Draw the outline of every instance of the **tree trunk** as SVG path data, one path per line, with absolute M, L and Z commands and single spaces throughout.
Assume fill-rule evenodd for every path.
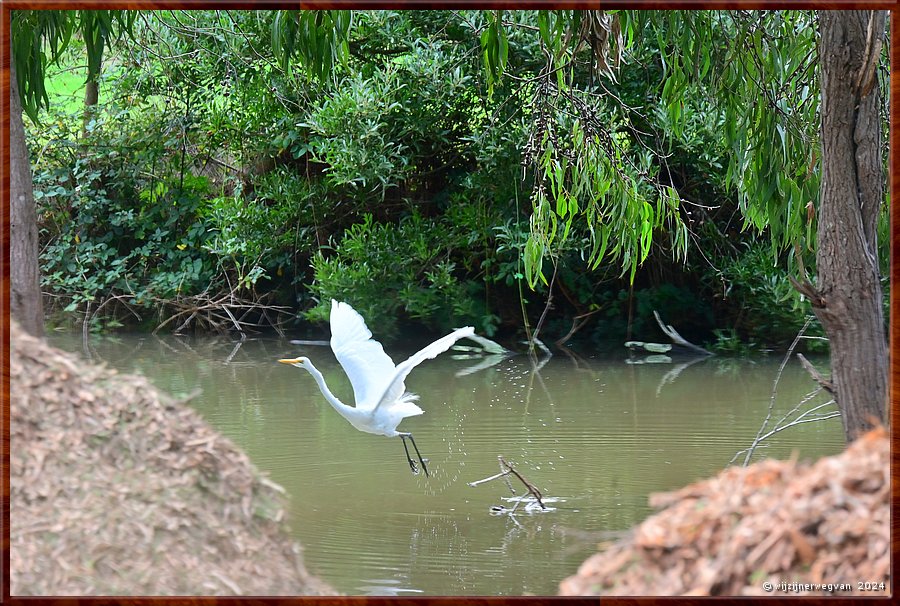
M 880 92 L 874 72 L 885 30 L 886 11 L 838 11 L 824 10 L 819 12 L 820 42 L 822 171 L 818 231 L 817 269 L 818 277 L 813 307 L 830 341 L 832 378 L 847 440 L 851 440 L 876 423 L 884 423 L 887 401 L 887 348 L 876 240 L 876 228 L 884 196 L 883 190 L 884 176 L 881 145 Z
M 24 330 L 35 336 L 42 336 L 44 332 L 38 251 L 38 231 L 29 154 L 25 141 L 24 120 L 15 67 L 15 57 L 11 53 L 10 60 L 10 261 L 10 312 Z
M 82 138 L 87 138 L 88 134 L 87 128 L 90 121 L 95 116 L 95 111 L 99 96 L 99 89 L 96 78 L 87 80 L 85 88 L 83 119 Z

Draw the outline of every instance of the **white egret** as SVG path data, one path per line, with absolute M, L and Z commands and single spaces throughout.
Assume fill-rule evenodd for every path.
M 418 473 L 415 461 L 411 458 L 406 443 L 407 437 L 411 441 L 422 468 L 428 477 L 428 470 L 411 433 L 397 431 L 397 426 L 404 418 L 422 414 L 423 410 L 413 402 L 419 396 L 405 391 L 404 380 L 412 369 L 427 359 L 431 359 L 450 348 L 456 341 L 474 334 L 473 327 L 460 328 L 432 343 L 395 366 L 379 342 L 375 341 L 363 318 L 348 304 L 332 300 L 330 323 L 332 334 L 330 344 L 335 356 L 352 384 L 356 407 L 346 405 L 331 393 L 322 375 L 306 357 L 277 360 L 282 363 L 305 369 L 313 376 L 320 390 L 332 407 L 360 431 L 390 437 L 401 437 L 408 462 L 413 473 Z

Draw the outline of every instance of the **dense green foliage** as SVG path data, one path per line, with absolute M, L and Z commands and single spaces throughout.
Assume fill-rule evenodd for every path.
M 687 336 L 735 351 L 738 341 L 763 346 L 790 342 L 810 309 L 786 279 L 798 260 L 810 268 L 816 191 L 817 86 L 809 52 L 816 39 L 809 14 L 696 13 L 693 20 L 673 21 L 673 14 L 574 12 L 343 11 L 319 12 L 162 11 L 139 14 L 99 63 L 101 104 L 82 132 L 82 106 L 52 95 L 54 79 L 85 72 L 85 37 L 68 31 L 60 68 L 51 68 L 47 109 L 28 127 L 41 225 L 44 288 L 63 311 L 78 310 L 110 325 L 151 314 L 153 327 L 186 304 L 229 296 L 292 309 L 296 323 L 325 319 L 331 297 L 349 301 L 385 336 L 409 321 L 439 331 L 472 322 L 483 335 L 511 335 L 538 322 L 550 295 L 553 304 L 541 334 L 546 341 L 565 336 L 577 316 L 591 317 L 581 335 L 599 341 L 661 337 L 651 314 L 655 309 Z M 738 103 L 755 85 L 744 76 L 755 69 L 766 94 L 750 109 Z M 753 52 L 718 55 L 723 37 L 746 39 Z M 572 44 L 573 32 L 607 32 L 608 38 Z M 685 39 L 674 49 L 660 28 L 678 28 Z M 705 77 L 724 64 L 717 79 Z

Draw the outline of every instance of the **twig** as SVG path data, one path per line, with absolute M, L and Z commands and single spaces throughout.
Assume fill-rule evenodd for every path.
M 547 315 L 552 305 L 553 297 L 553 289 L 557 275 L 558 264 L 554 259 L 554 269 L 548 288 L 548 293 L 546 303 L 544 309 L 532 334 L 529 345 L 529 351 L 534 351 L 534 343 L 538 341 L 538 336 L 542 328 Z
M 713 354 L 707 350 L 691 343 L 682 337 L 671 325 L 667 325 L 663 323 L 660 316 L 654 309 L 653 314 L 657 322 L 662 330 L 674 343 L 690 349 L 707 356 L 712 356 Z
M 835 400 L 831 399 L 806 411 L 785 425 L 780 425 L 781 421 L 770 431 L 760 437 L 758 441 L 750 448 L 737 452 L 729 464 L 733 463 L 740 455 L 746 452 L 752 456 L 752 448 L 759 447 L 761 442 L 791 427 L 805 423 L 822 421 L 839 417 L 841 412 L 837 411 L 809 418 L 803 418 L 811 413 L 827 406 L 835 404 Z M 820 390 L 816 390 L 813 395 L 818 394 Z M 811 397 L 804 399 L 804 401 L 808 401 Z M 782 421 L 789 416 L 788 413 Z
M 568 333 L 554 342 L 556 346 L 562 348 L 567 341 L 589 321 L 590 317 L 603 310 L 598 309 L 573 317 L 572 326 Z
M 192 319 L 204 320 L 217 330 L 225 331 L 224 325 L 230 324 L 242 334 L 246 332 L 248 328 L 265 326 L 261 323 L 244 320 L 247 314 L 255 310 L 259 312 L 273 311 L 277 314 L 286 314 L 289 309 L 283 306 L 267 305 L 254 300 L 249 301 L 237 296 L 235 288 L 216 297 L 210 297 L 206 291 L 194 296 L 176 300 L 152 299 L 160 303 L 180 310 L 161 322 L 154 330 L 154 334 L 171 322 L 184 316 L 189 317 L 179 325 L 175 332 L 179 332 L 185 328 Z M 235 318 L 230 308 L 245 310 L 240 319 Z M 277 327 L 280 322 L 269 319 L 267 314 L 262 316 L 266 318 L 269 326 Z
M 825 301 L 812 284 L 804 277 L 802 281 L 797 279 L 792 276 L 788 276 L 789 280 L 794 288 L 809 299 L 813 307 L 820 308 L 825 307 Z
M 549 359 L 552 355 L 552 353 L 546 345 L 539 339 L 533 335 L 531 340 L 532 348 L 535 346 L 542 351 L 545 355 L 545 359 Z
M 748 465 L 753 453 L 762 441 L 783 430 L 801 423 L 810 422 L 816 420 L 823 420 L 839 416 L 839 412 L 807 419 L 806 416 L 834 402 L 833 400 L 814 407 L 800 414 L 792 420 L 788 421 L 792 415 L 796 414 L 805 403 L 809 401 L 818 394 L 821 388 L 817 389 L 809 394 L 776 422 L 772 430 L 766 431 L 773 413 L 777 396 L 777 388 L 784 370 L 795 348 L 813 319 L 810 315 L 798 333 L 785 355 L 780 366 L 773 384 L 769 405 L 766 416 L 749 448 L 735 454 L 730 462 L 734 462 L 741 454 L 746 453 L 743 464 L 744 468 Z M 803 358 L 799 353 L 798 357 Z
M 483 479 L 468 483 L 469 486 L 474 487 L 487 482 L 503 477 L 514 496 L 516 493 L 508 481 L 508 477 L 512 475 L 519 479 L 543 510 L 547 509 L 542 500 L 542 495 L 540 491 L 523 476 L 509 463 L 502 456 L 498 456 L 501 471 L 497 474 Z M 518 505 L 518 502 L 511 512 L 512 513 Z
M 755 447 L 760 441 L 761 437 L 767 426 L 773 412 L 777 395 L 777 387 L 785 367 L 802 335 L 811 322 L 811 318 L 807 318 L 805 323 L 792 343 L 782 361 L 773 384 L 769 405 L 766 416 L 751 445 L 747 450 L 747 455 L 744 460 L 743 465 L 745 468 L 749 463 L 750 458 Z
M 523 483 L 531 494 L 533 495 L 542 509 L 546 509 L 546 508 L 541 499 L 542 496 L 539 490 L 527 480 L 507 462 L 506 462 L 502 456 L 497 456 L 502 468 L 505 467 Z
M 108 295 L 105 299 L 97 308 L 93 313 L 92 316 L 96 315 L 111 301 L 116 301 L 120 303 L 131 313 L 136 317 L 139 322 L 141 321 L 140 315 L 135 312 L 128 303 L 123 300 L 128 297 L 125 295 Z
M 179 333 L 196 317 L 197 313 L 195 310 L 194 312 L 190 314 L 186 320 L 179 326 L 174 330 L 174 333 Z
M 244 333 L 242 326 L 234 317 L 226 304 L 222 308 L 231 320 L 236 330 L 242 334 Z
M 219 573 L 216 571 L 212 571 L 211 574 L 230 589 L 234 594 L 239 596 L 243 593 L 238 585 L 233 581 L 224 575 Z
M 90 323 L 93 315 L 91 311 L 92 301 L 88 300 L 86 304 L 85 313 L 82 326 L 82 336 L 83 342 L 85 345 L 88 341 Z
M 475 487 L 479 485 L 499 478 L 510 474 L 511 472 L 508 470 L 483 479 L 467 483 L 471 487 Z
M 820 386 L 831 394 L 835 393 L 834 385 L 833 382 L 827 379 L 800 353 L 798 353 L 797 357 L 804 368 Z

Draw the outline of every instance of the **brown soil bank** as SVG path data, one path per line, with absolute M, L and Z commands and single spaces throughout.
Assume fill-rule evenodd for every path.
M 765 460 L 747 468 L 728 468 L 713 479 L 699 482 L 678 491 L 651 496 L 651 506 L 665 508 L 639 525 L 628 538 L 585 560 L 577 574 L 561 582 L 561 595 L 762 595 L 781 596 L 834 594 L 885 597 L 890 596 L 890 492 L 889 439 L 885 429 L 877 429 L 860 438 L 839 455 L 824 458 L 809 466 L 790 461 Z
M 12 595 L 315 595 L 335 592 L 305 571 L 298 547 L 285 531 L 281 489 L 260 475 L 241 451 L 207 425 L 193 409 L 157 391 L 144 377 L 118 375 L 112 370 L 87 364 L 30 336 L 13 324 L 11 330 L 10 570 Z

